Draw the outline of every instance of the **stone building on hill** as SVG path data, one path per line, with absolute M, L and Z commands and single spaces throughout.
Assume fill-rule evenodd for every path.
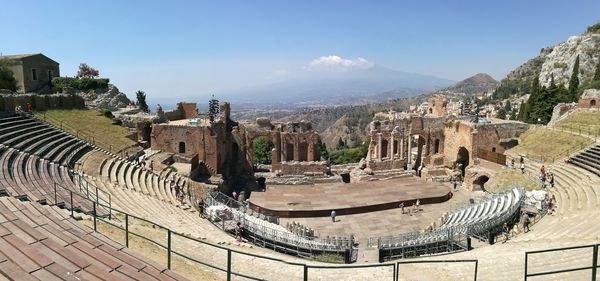
M 40 53 L 36 54 L 12 55 L 0 56 L 0 60 L 5 59 L 9 61 L 10 68 L 13 73 L 14 78 L 16 79 L 19 92 L 26 93 L 39 90 L 49 85 L 53 77 L 59 77 L 60 75 L 59 63 Z

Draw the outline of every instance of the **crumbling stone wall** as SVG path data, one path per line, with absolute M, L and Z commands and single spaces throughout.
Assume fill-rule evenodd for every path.
M 403 169 L 404 167 L 404 160 L 402 159 L 397 159 L 393 160 L 384 160 L 380 161 L 374 160 L 370 160 L 367 162 L 367 166 L 373 170 L 386 170 L 399 169 Z
M 24 109 L 26 109 L 26 105 L 30 103 L 34 110 L 41 111 L 52 109 L 80 109 L 85 108 L 85 102 L 83 98 L 77 95 L 65 94 L 53 94 L 49 95 L 29 94 L 14 94 L 11 93 L 7 94 L 0 94 L 0 111 L 9 112 L 14 112 L 16 106 L 19 105 Z
M 369 161 L 367 162 L 369 167 L 376 169 L 375 167 L 386 167 L 386 164 L 379 165 L 374 162 L 377 162 L 400 159 L 406 160 L 410 149 L 420 149 L 420 153 L 415 161 L 419 164 L 423 158 L 434 154 L 443 153 L 444 145 L 443 117 L 422 116 L 415 114 L 398 114 L 393 111 L 388 114 L 377 114 L 375 120 L 370 125 L 371 140 L 367 157 Z M 419 136 L 419 140 L 416 145 L 410 142 L 414 141 L 413 136 Z M 393 167 L 397 167 L 397 163 L 391 162 Z
M 196 103 L 186 102 L 177 103 L 177 105 L 175 109 L 171 111 L 162 112 L 158 112 L 160 119 L 164 119 L 172 121 L 176 120 L 196 118 L 197 116 L 197 110 Z
M 253 142 L 258 139 L 263 138 L 269 140 L 273 145 L 271 166 L 273 170 L 282 170 L 281 162 L 286 161 L 298 161 L 302 162 L 309 161 L 320 161 L 321 156 L 319 149 L 320 136 L 316 132 L 312 130 L 312 126 L 309 122 L 285 123 L 271 123 L 269 119 L 259 118 L 253 123 L 248 123 L 240 124 L 234 132 L 235 137 L 238 141 L 238 144 L 248 162 L 252 164 L 253 158 Z
M 293 161 L 289 162 L 285 161 L 281 163 L 281 170 L 282 174 L 287 175 L 301 175 L 312 174 L 316 175 L 321 174 L 321 175 L 327 173 L 328 169 L 326 162 L 322 161 L 315 161 L 305 162 Z

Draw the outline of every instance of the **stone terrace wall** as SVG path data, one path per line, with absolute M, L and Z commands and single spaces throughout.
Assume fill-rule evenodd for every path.
M 0 111 L 9 112 L 14 112 L 16 106 L 19 105 L 25 110 L 28 103 L 32 104 L 34 110 L 41 111 L 51 109 L 68 109 L 85 108 L 85 100 L 81 97 L 76 95 L 64 94 L 39 95 L 37 94 L 0 94 Z
M 281 170 L 282 174 L 287 175 L 305 175 L 306 173 L 318 175 L 316 174 L 323 174 L 327 173 L 328 169 L 326 162 L 322 161 L 311 161 L 307 162 L 301 161 L 302 162 L 296 161 L 285 161 L 281 163 Z
M 371 168 L 370 169 L 379 171 L 380 170 L 403 169 L 404 165 L 404 160 L 398 159 L 394 159 L 396 160 L 385 160 L 381 161 L 373 160 L 367 162 L 367 167 Z

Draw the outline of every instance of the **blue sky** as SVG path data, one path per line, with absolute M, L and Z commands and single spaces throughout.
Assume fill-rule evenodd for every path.
M 351 1 L 347 0 L 257 1 L 35 1 L 24 0 L 14 1 L 0 0 L 0 52 L 8 54 L 41 52 L 60 62 L 62 75 L 74 75 L 79 63 L 85 62 L 99 69 L 102 77 L 107 77 L 131 98 L 135 90 L 145 90 L 151 99 L 188 97 L 200 100 L 210 95 L 291 78 L 320 57 L 336 55 L 352 63 L 363 57 L 367 62 L 398 70 L 433 75 L 458 81 L 479 72 L 487 72 L 498 80 L 516 67 L 539 53 L 540 48 L 558 43 L 571 35 L 582 33 L 586 27 L 600 20 L 600 1 L 529 0 L 501 1 Z

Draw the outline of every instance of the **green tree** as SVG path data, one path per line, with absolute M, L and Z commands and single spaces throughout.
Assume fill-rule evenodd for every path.
M 341 137 L 338 140 L 338 142 L 336 146 L 336 149 L 339 150 L 346 148 L 347 148 L 346 144 Z
M 79 68 L 77 74 L 77 78 L 91 78 L 98 77 L 99 75 L 99 71 L 96 69 L 90 66 L 85 63 L 81 63 L 79 66 Z
M 511 111 L 509 119 L 512 120 L 516 120 L 517 118 L 517 110 L 515 109 Z
M 507 100 L 504 106 L 504 110 L 507 112 L 513 111 L 512 110 L 512 106 L 510 100 Z
M 12 70 L 9 67 L 9 62 L 7 59 L 3 59 L 1 60 L 0 61 L 0 89 L 7 89 L 11 91 L 17 91 L 18 87 L 16 79 L 14 78 Z
M 579 84 L 580 82 L 578 77 L 579 73 L 579 65 L 580 63 L 579 54 L 576 58 L 573 68 L 572 74 L 570 79 L 569 81 L 569 85 L 568 89 L 569 99 L 567 102 L 574 101 L 577 99 L 578 93 Z
M 501 109 L 497 110 L 496 115 L 495 117 L 499 119 L 505 120 L 506 119 L 506 115 L 507 113 L 505 109 L 503 108 L 499 108 Z
M 268 165 L 272 163 L 272 155 L 273 143 L 268 140 L 263 138 L 258 138 L 260 139 L 255 140 L 252 145 L 253 149 L 253 164 L 266 164 Z
M 137 104 L 138 108 L 144 112 L 150 112 L 149 107 L 146 101 L 146 93 L 140 90 L 136 92 L 136 94 Z

